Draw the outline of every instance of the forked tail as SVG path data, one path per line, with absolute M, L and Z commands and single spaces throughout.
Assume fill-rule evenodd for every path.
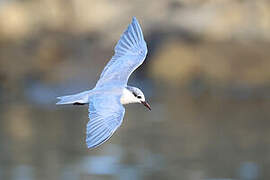
M 59 98 L 59 101 L 55 104 L 59 105 L 66 104 L 71 104 L 78 105 L 85 104 L 89 103 L 88 99 L 90 92 L 91 91 L 86 91 L 76 94 L 64 96 L 57 97 L 58 100 Z

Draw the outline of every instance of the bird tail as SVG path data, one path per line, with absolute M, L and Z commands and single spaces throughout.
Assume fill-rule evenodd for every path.
M 71 95 L 57 97 L 58 100 L 59 98 L 59 101 L 55 104 L 59 105 L 66 104 L 84 104 L 89 103 L 88 96 L 89 98 L 90 91 L 85 91 L 83 92 Z

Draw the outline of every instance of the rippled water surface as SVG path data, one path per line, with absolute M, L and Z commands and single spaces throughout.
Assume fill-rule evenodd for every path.
M 270 116 L 269 109 L 269 96 L 255 97 L 256 91 L 245 97 L 238 97 L 233 90 L 222 90 L 213 88 L 198 93 L 192 90 L 192 86 L 187 89 L 179 88 L 170 89 L 162 88 L 154 90 L 159 85 L 155 85 L 146 91 L 153 110 L 149 111 L 139 104 L 130 105 L 126 106 L 126 113 L 123 124 L 110 140 L 95 150 L 87 150 L 85 142 L 85 126 L 88 120 L 88 108 L 79 106 L 55 106 L 53 102 L 47 104 L 37 103 L 40 101 L 33 99 L 22 99 L 1 104 L 0 149 L 0 179 L 68 179 L 72 180 L 89 179 L 183 179 L 189 180 L 204 179 L 266 179 L 270 177 L 269 170 L 269 135 Z M 246 89 L 240 89 L 242 95 Z

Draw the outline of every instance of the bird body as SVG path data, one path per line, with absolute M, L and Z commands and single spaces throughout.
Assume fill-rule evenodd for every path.
M 116 95 L 120 95 L 120 101 L 122 105 L 133 103 L 140 103 L 140 99 L 139 99 L 133 95 L 135 94 L 133 93 L 134 89 L 138 89 L 136 91 L 137 95 L 139 93 L 141 94 L 137 96 L 141 96 L 143 101 L 145 101 L 144 95 L 143 94 L 139 89 L 135 87 L 128 86 L 125 88 L 121 88 L 103 89 L 105 88 L 100 89 L 96 89 L 84 91 L 76 94 L 58 97 L 59 100 L 60 98 L 60 101 L 56 103 L 57 105 L 70 104 L 89 104 L 89 97 L 93 95 L 99 95 L 97 94 L 107 95 L 111 95 L 109 94 Z M 130 90 L 132 89 L 133 91 Z
M 94 89 L 71 95 L 58 97 L 60 101 L 55 104 L 69 104 L 80 105 L 89 104 L 89 118 L 90 120 L 87 125 L 86 136 L 86 141 L 88 148 L 93 148 L 99 146 L 111 137 L 116 130 L 122 123 L 125 111 L 124 104 L 135 103 L 141 103 L 151 110 L 150 106 L 145 100 L 143 92 L 138 88 L 127 85 L 128 79 L 132 72 L 143 63 L 147 53 L 147 47 L 143 37 L 142 31 L 136 18 L 133 16 L 132 22 L 123 34 L 115 47 L 115 54 L 105 67 Z

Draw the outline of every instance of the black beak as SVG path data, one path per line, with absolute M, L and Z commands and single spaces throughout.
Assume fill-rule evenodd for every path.
M 149 104 L 145 101 L 141 101 L 142 104 L 150 110 L 151 110 L 151 108 Z

